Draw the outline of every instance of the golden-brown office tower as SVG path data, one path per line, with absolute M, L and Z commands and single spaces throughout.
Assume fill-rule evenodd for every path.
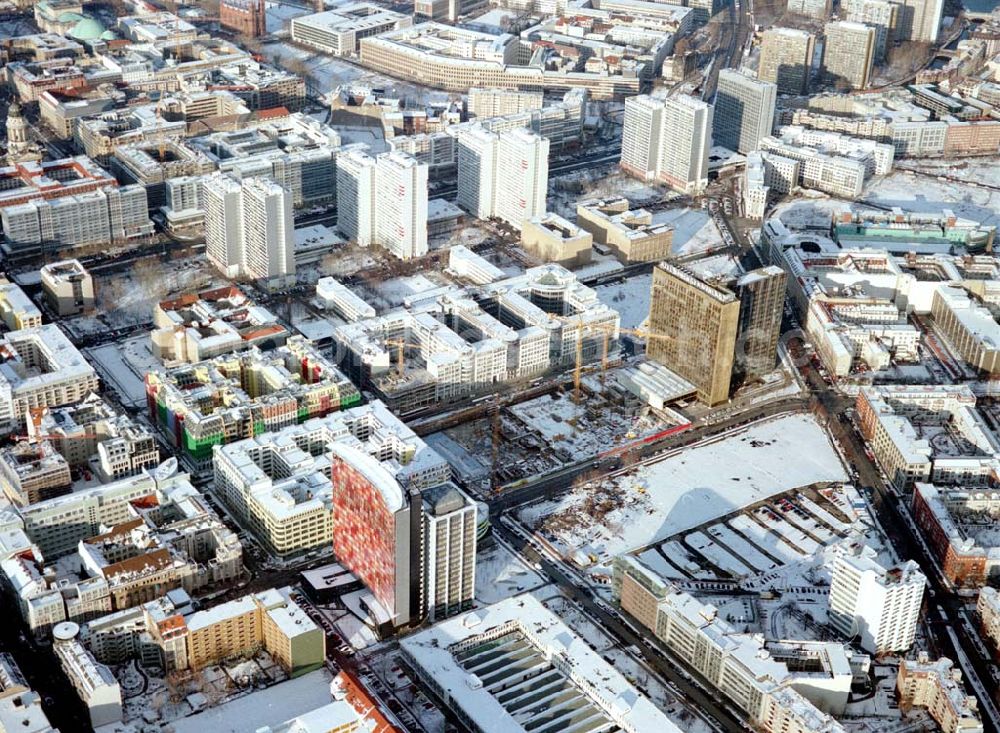
M 779 267 L 772 265 L 755 270 L 740 277 L 735 284 L 735 289 L 740 302 L 740 310 L 736 364 L 737 371 L 744 381 L 760 377 L 772 371 L 775 367 L 786 285 L 786 273 Z
M 666 263 L 661 263 L 654 268 L 648 330 L 657 336 L 649 338 L 647 349 L 648 355 L 696 386 L 698 399 L 712 406 L 728 400 L 739 323 L 740 301 L 730 290 L 701 280 L 688 271 Z

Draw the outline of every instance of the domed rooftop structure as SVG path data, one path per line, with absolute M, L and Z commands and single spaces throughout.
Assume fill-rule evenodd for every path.
M 70 37 L 76 40 L 84 41 L 89 40 L 96 40 L 100 39 L 107 29 L 99 22 L 93 18 L 85 17 L 80 19 L 69 33 Z
M 70 23 L 76 21 L 84 20 L 84 16 L 79 13 L 74 12 L 70 11 L 66 11 L 58 15 L 57 21 L 60 23 Z

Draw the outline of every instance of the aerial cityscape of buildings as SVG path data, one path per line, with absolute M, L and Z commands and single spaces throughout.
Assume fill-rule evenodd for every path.
M 1000 134 L 1000 7 L 992 0 L 319 0 L 0 0 L 0 615 L 0 733 L 615 733 L 1000 733 Z

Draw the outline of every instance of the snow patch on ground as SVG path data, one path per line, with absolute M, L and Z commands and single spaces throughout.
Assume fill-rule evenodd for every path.
M 606 305 L 618 311 L 621 317 L 621 327 L 631 329 L 637 328 L 649 315 L 651 295 L 652 273 L 631 277 L 622 283 L 615 283 L 599 286 L 595 288 L 599 300 Z
M 664 539 L 784 491 L 818 482 L 847 480 L 846 473 L 825 432 L 810 415 L 796 414 L 762 422 L 675 454 L 598 484 L 587 484 L 558 499 L 531 504 L 518 513 L 522 522 L 545 535 L 559 551 L 567 555 L 581 548 L 596 556 L 601 564 L 620 554 Z

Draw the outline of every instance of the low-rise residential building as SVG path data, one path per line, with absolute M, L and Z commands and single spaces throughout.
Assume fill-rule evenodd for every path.
M 1000 652 L 1000 593 L 994 588 L 986 586 L 980 589 L 977 601 L 977 612 L 979 616 L 982 633 L 992 645 L 995 652 Z
M 1000 547 L 989 525 L 1000 517 L 1000 492 L 994 489 L 937 486 L 927 483 L 914 483 L 911 505 L 914 520 L 920 528 L 925 541 L 933 552 L 945 578 L 955 586 L 977 588 L 1000 575 Z
M 99 387 L 98 375 L 57 325 L 47 324 L 42 326 L 6 333 L 0 341 L 0 431 L 8 432 L 23 427 L 29 410 L 33 408 L 56 406 L 78 402 Z
M 485 258 L 463 245 L 454 245 L 449 250 L 449 258 L 447 271 L 451 274 L 474 285 L 486 285 L 506 278 L 504 271 L 494 265 Z
M 746 714 L 753 726 L 767 733 L 842 733 L 846 729 L 830 715 L 843 712 L 853 677 L 851 660 L 842 644 L 783 642 L 775 645 L 766 644 L 762 636 L 740 632 L 720 617 L 717 609 L 680 590 L 630 556 L 619 556 L 614 563 L 612 583 L 614 598 L 621 608 L 654 634 L 656 638 L 724 697 Z
M 323 277 L 318 280 L 316 286 L 316 294 L 317 298 L 327 310 L 349 322 L 373 318 L 377 315 L 375 309 L 362 298 L 347 287 L 332 277 Z
M 72 622 L 63 622 L 56 627 L 53 651 L 60 664 L 61 668 L 87 709 L 92 727 L 99 728 L 123 721 L 123 700 L 121 688 L 110 668 L 96 660 L 79 640 L 79 626 Z
M 861 389 L 856 399 L 857 423 L 878 464 L 897 488 L 907 490 L 917 481 L 973 486 L 986 485 L 996 470 L 1000 444 L 976 409 L 976 397 L 967 385 L 929 385 L 925 386 L 886 385 Z
M 71 494 L 17 510 L 5 520 L 4 560 L 0 564 L 5 582 L 12 589 L 28 627 L 40 638 L 63 620 L 84 621 L 146 603 L 176 588 L 191 593 L 222 587 L 239 579 L 242 573 L 242 546 L 237 536 L 223 524 L 202 496 L 183 478 L 154 487 L 150 493 L 123 499 L 132 493 L 121 484 L 95 490 L 114 494 L 105 498 L 108 504 L 104 516 L 121 520 L 100 524 L 93 535 L 93 516 L 81 522 L 81 515 L 98 508 L 85 496 Z M 43 555 L 43 546 L 52 550 Z
M 176 298 L 159 302 L 154 310 L 153 319 L 155 329 L 150 333 L 153 355 L 168 367 L 186 363 L 193 364 L 221 355 L 259 346 L 266 348 L 283 345 L 287 340 L 288 332 L 270 311 L 253 303 L 241 290 L 234 286 L 226 286 L 216 289 L 182 295 Z
M 905 711 L 915 707 L 925 708 L 944 733 L 981 733 L 984 729 L 979 713 L 977 699 L 967 693 L 962 682 L 961 671 L 954 668 L 951 660 L 943 657 L 932 662 L 926 652 L 921 652 L 915 660 L 901 660 L 897 676 L 896 691 L 901 709 Z
M 39 443 L 24 441 L 0 450 L 0 484 L 8 500 L 18 506 L 23 506 L 58 496 L 70 490 L 72 481 L 69 464 L 47 441 Z
M 577 204 L 576 215 L 576 225 L 591 233 L 595 243 L 609 247 L 618 259 L 624 264 L 640 262 L 653 262 L 665 259 L 670 255 L 673 239 L 674 229 L 671 224 L 654 224 L 652 214 L 644 209 L 631 209 L 628 200 L 622 196 L 605 199 L 584 201 Z
M 197 363 L 149 373 L 146 377 L 147 398 L 151 416 L 179 453 L 181 459 L 196 469 L 209 468 L 213 447 L 281 428 L 358 404 L 362 398 L 358 390 L 316 347 L 301 337 L 290 337 L 284 346 L 265 352 L 256 347 Z
M 60 316 L 69 316 L 89 312 L 95 307 L 95 292 L 92 277 L 78 260 L 72 259 L 47 264 L 39 270 L 42 288 L 49 307 Z
M 6 277 L 0 276 L 0 318 L 10 331 L 37 327 L 42 325 L 42 313 L 18 285 L 9 281 Z
M 762 138 L 759 144 L 762 151 L 800 162 L 798 185 L 854 200 L 860 197 L 865 181 L 872 176 L 888 174 L 891 170 L 894 158 L 893 146 L 866 139 L 854 138 L 831 132 L 823 132 L 796 126 L 785 126 L 778 129 L 777 134 Z
M 130 609 L 108 614 L 90 621 L 81 628 L 80 638 L 94 658 L 105 664 L 121 664 L 133 659 L 164 669 L 168 673 L 199 670 L 227 659 L 267 652 L 286 673 L 294 677 L 307 673 L 321 666 L 325 658 L 325 634 L 289 596 L 290 588 L 266 590 L 195 612 L 184 593 L 173 592 Z
M 45 407 L 32 412 L 32 419 L 28 421 L 27 437 L 37 450 L 48 443 L 61 455 L 72 468 L 83 468 L 91 472 L 104 484 L 139 474 L 145 470 L 155 468 L 160 462 L 159 450 L 152 433 L 126 415 L 119 415 L 103 400 L 94 393 L 79 403 L 55 408 Z

